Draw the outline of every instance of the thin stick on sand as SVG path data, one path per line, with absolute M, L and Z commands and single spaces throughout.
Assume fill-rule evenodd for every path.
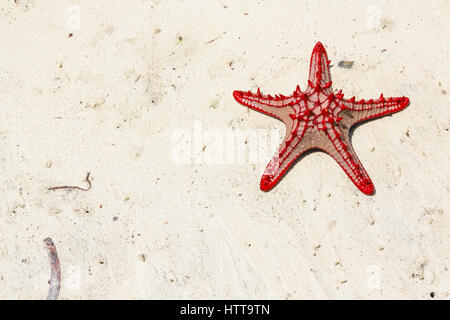
M 87 182 L 88 186 L 88 188 L 83 188 L 76 186 L 60 186 L 48 188 L 48 190 L 52 190 L 65 189 L 76 189 L 84 191 L 86 191 L 90 190 L 91 186 L 91 183 L 89 179 L 90 173 L 89 171 L 86 176 L 85 181 Z
M 50 261 L 51 273 L 51 277 L 49 281 L 50 286 L 47 298 L 47 300 L 57 300 L 60 291 L 61 273 L 60 264 L 57 253 L 56 248 L 51 238 L 45 238 L 44 242 L 46 246 Z

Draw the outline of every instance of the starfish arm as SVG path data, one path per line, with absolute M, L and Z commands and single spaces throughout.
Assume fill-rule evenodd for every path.
M 308 134 L 307 125 L 303 122 L 293 121 L 291 128 L 287 130 L 286 135 L 278 150 L 275 153 L 265 170 L 261 179 L 260 188 L 263 191 L 269 191 L 275 186 L 294 162 L 299 157 L 305 152 L 310 149 L 310 144 L 309 142 L 312 137 Z
M 351 180 L 359 190 L 368 195 L 374 194 L 374 186 L 369 176 L 357 156 L 349 140 L 348 131 L 343 132 L 337 127 L 331 126 L 324 131 L 327 137 L 326 142 L 321 145 L 320 148 L 334 158 Z
M 285 117 L 282 116 L 286 112 L 281 112 L 280 108 L 281 109 L 285 107 L 290 106 L 294 103 L 295 99 L 292 97 L 285 97 L 281 95 L 275 97 L 262 95 L 259 90 L 256 94 L 251 92 L 235 91 L 233 93 L 234 98 L 240 103 L 250 108 L 281 120 L 283 121 Z
M 397 112 L 405 108 L 409 103 L 409 99 L 406 97 L 398 97 L 384 98 L 382 94 L 378 100 L 365 100 L 355 101 L 354 97 L 348 100 L 344 99 L 338 102 L 343 110 L 339 116 L 343 116 L 346 120 L 349 127 L 357 123 L 362 121 L 379 117 Z M 346 117 L 343 115 L 349 115 Z
M 319 41 L 314 48 L 311 56 L 309 77 L 308 84 L 308 91 L 311 92 L 317 90 L 317 88 L 321 88 L 325 94 L 329 94 L 332 92 L 331 85 L 332 84 L 329 66 L 330 62 L 328 59 L 326 51 L 323 45 Z

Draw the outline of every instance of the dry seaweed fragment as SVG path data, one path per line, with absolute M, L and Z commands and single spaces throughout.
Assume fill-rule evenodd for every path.
M 50 285 L 47 300 L 57 300 L 60 291 L 61 275 L 60 263 L 58 257 L 55 245 L 51 238 L 45 238 L 44 241 L 49 256 L 51 271 L 51 276 L 49 282 Z

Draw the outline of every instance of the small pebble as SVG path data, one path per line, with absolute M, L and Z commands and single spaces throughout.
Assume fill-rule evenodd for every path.
M 354 61 L 341 61 L 338 63 L 338 67 L 347 69 L 351 69 L 354 63 Z

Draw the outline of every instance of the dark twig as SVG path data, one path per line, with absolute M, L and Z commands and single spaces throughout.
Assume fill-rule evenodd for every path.
M 205 43 L 205 44 L 209 44 L 221 38 L 221 36 L 220 36 L 218 37 L 217 37 L 213 39 L 206 42 Z
M 83 188 L 76 186 L 60 186 L 48 188 L 48 190 L 68 189 L 76 189 L 84 191 L 86 191 L 90 190 L 91 186 L 91 183 L 89 179 L 90 173 L 91 172 L 88 172 L 86 177 L 85 180 L 88 184 L 88 188 Z
M 56 248 L 51 238 L 45 238 L 44 241 L 48 254 L 50 262 L 51 272 L 51 277 L 49 281 L 50 286 L 47 298 L 47 300 L 57 300 L 60 291 L 61 275 L 60 263 L 58 257 L 57 253 Z
M 218 36 L 218 37 L 215 38 L 205 42 L 205 44 L 209 44 L 221 38 L 222 38 L 223 35 L 227 33 L 225 32 L 223 32 L 223 34 Z

